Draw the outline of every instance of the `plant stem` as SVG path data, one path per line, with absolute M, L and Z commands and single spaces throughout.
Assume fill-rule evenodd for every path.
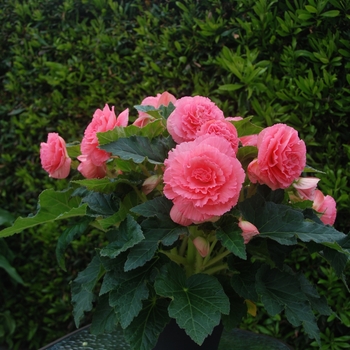
M 185 266 L 187 266 L 188 265 L 187 260 L 183 257 L 176 254 L 172 253 L 169 251 L 159 250 L 159 252 L 169 257 L 169 259 L 177 263 L 177 264 L 181 264 Z
M 222 253 L 216 256 L 212 259 L 207 262 L 207 264 L 203 265 L 204 269 L 206 269 L 206 268 L 215 264 L 220 261 L 225 257 L 230 254 L 232 253 L 228 250 L 227 250 Z
M 228 267 L 228 263 L 227 265 L 226 263 L 221 265 L 215 266 L 207 270 L 201 271 L 204 273 L 210 275 L 212 275 L 217 272 L 221 270 L 227 269 Z
M 182 240 L 181 246 L 180 246 L 179 250 L 179 254 L 180 256 L 184 256 L 185 254 L 185 252 L 187 245 L 189 237 L 190 236 L 185 235 Z

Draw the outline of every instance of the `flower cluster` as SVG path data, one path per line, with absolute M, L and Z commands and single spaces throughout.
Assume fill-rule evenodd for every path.
M 320 213 L 321 220 L 326 224 L 333 225 L 336 217 L 336 203 L 330 195 L 325 196 L 316 188 L 319 178 L 300 177 L 306 165 L 306 145 L 299 137 L 296 130 L 289 126 L 279 123 L 261 130 L 259 134 L 244 136 L 240 139 L 233 121 L 243 120 L 239 117 L 225 119 L 223 112 L 208 98 L 200 96 L 177 98 L 167 92 L 154 97 L 150 96 L 142 101 L 141 106 L 152 106 L 156 109 L 162 106 L 168 106 L 170 102 L 176 107 L 167 120 L 167 130 L 177 145 L 170 152 L 164 163 L 165 167 L 163 178 L 165 196 L 174 202 L 170 214 L 174 222 L 187 226 L 191 224 L 214 220 L 230 210 L 237 204 L 246 176 L 241 163 L 237 158 L 239 146 L 255 146 L 258 154 L 249 164 L 246 170 L 248 178 L 252 184 L 257 183 L 268 186 L 271 190 L 284 189 L 292 189 L 290 200 L 314 200 L 313 209 Z M 129 109 L 124 110 L 117 118 L 113 108 L 106 105 L 103 110 L 97 109 L 90 124 L 86 128 L 81 144 L 81 155 L 76 158 L 80 161 L 78 169 L 85 178 L 104 178 L 107 173 L 106 163 L 110 158 L 110 153 L 99 148 L 97 133 L 112 130 L 118 126 L 124 127 L 128 125 Z M 63 178 L 68 177 L 71 161 L 68 156 L 64 140 L 56 133 L 49 133 L 47 143 L 41 143 L 40 155 L 43 168 L 54 178 Z M 140 111 L 133 125 L 143 127 L 156 119 L 146 112 Z M 156 183 L 162 179 L 158 176 L 154 176 Z
M 264 128 L 251 123 L 252 117 L 225 117 L 223 111 L 209 98 L 200 96 L 176 98 L 168 92 L 144 98 L 134 115 L 127 109 L 116 115 L 115 108 L 105 105 L 103 109 L 97 109 L 80 142 L 67 143 L 56 133 L 50 133 L 40 149 L 42 167 L 53 178 L 62 179 L 70 176 L 68 188 L 63 191 L 45 190 L 40 194 L 37 214 L 26 218 L 18 218 L 12 226 L 0 232 L 0 238 L 49 221 L 67 219 L 70 226 L 59 238 L 56 252 L 59 265 L 64 268 L 65 249 L 71 242 L 87 232 L 98 235 L 99 243 L 91 262 L 72 283 L 72 299 L 75 323 L 78 327 L 85 314 L 95 308 L 90 331 L 97 334 L 108 332 L 118 325 L 124 330 L 124 336 L 133 349 L 153 349 L 164 326 L 173 318 L 197 344 L 201 344 L 221 320 L 227 328 L 236 327 L 247 313 L 256 314 L 258 305 L 272 315 L 283 312 L 295 328 L 303 325 L 309 336 L 320 343 L 317 321 L 318 314 L 329 315 L 332 311 L 306 276 L 293 270 L 292 253 L 316 252 L 332 266 L 339 276 L 343 274 L 350 252 L 348 236 L 332 227 L 336 217 L 336 203 L 331 196 L 323 194 L 317 187 L 319 179 L 308 175 L 316 170 L 306 166 L 306 145 L 293 127 L 280 123 Z

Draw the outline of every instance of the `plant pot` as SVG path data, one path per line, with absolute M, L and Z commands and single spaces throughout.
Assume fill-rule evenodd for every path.
M 204 341 L 202 345 L 199 345 L 192 340 L 186 333 L 182 328 L 180 328 L 174 319 L 171 319 L 170 323 L 165 327 L 163 331 L 160 335 L 156 346 L 153 350 L 198 350 L 196 349 L 205 350 L 217 350 L 218 348 L 223 329 L 222 323 L 215 327 L 211 335 L 209 335 Z

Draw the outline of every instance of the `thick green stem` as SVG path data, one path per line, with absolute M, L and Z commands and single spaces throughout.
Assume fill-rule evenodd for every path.
M 225 264 L 220 265 L 212 267 L 212 268 L 202 271 L 204 273 L 210 275 L 212 275 L 218 272 L 219 271 L 223 270 L 228 268 L 228 264 L 225 263 Z
M 159 250 L 159 252 L 169 257 L 169 259 L 170 259 L 178 264 L 183 264 L 181 265 L 187 266 L 188 264 L 187 259 L 183 257 L 173 253 L 170 251 Z
M 204 269 L 217 263 L 223 259 L 223 258 L 232 253 L 231 252 L 227 250 L 222 253 L 216 256 L 210 260 L 204 265 L 203 264 Z
M 180 247 L 179 250 L 179 254 L 180 256 L 184 256 L 185 254 L 186 249 L 189 237 L 186 235 L 184 236 L 183 237 L 182 242 Z
M 211 243 L 208 255 L 204 258 L 203 265 L 206 265 L 209 260 L 210 260 L 211 254 L 217 242 L 218 241 L 216 237 L 215 237 L 212 243 Z

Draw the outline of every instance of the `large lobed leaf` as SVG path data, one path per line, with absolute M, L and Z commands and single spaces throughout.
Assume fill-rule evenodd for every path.
M 174 263 L 169 263 L 163 267 L 155 282 L 155 289 L 157 294 L 172 299 L 168 308 L 170 318 L 175 318 L 179 326 L 184 329 L 189 336 L 198 344 L 201 345 L 207 336 L 212 333 L 214 327 L 220 323 L 221 318 L 221 314 L 229 315 L 230 307 L 230 303 L 228 298 L 224 292 L 222 286 L 215 277 L 203 274 L 195 274 L 186 279 L 183 269 Z

